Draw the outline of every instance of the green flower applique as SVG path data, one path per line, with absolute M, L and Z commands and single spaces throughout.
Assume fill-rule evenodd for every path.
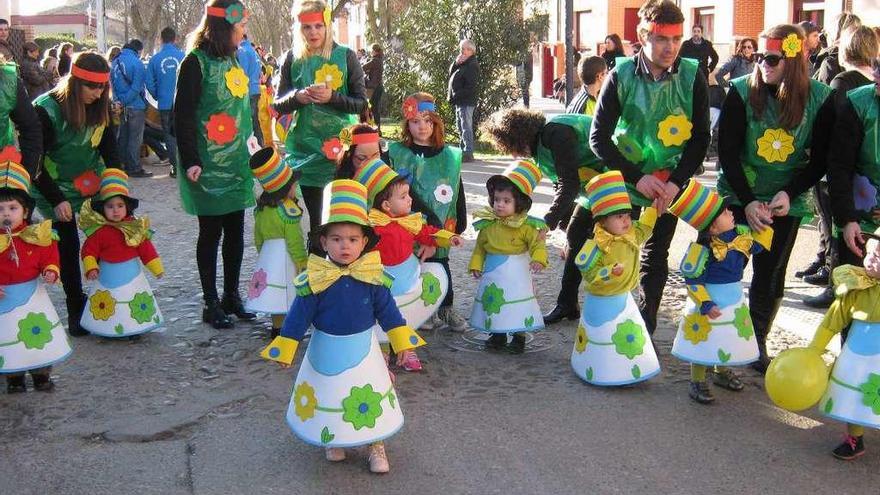
M 870 373 L 866 382 L 861 384 L 859 388 L 863 393 L 862 402 L 865 406 L 870 407 L 874 415 L 880 415 L 880 375 L 874 373 Z
M 44 313 L 34 313 L 30 312 L 24 319 L 20 320 L 18 324 L 19 330 L 17 336 L 27 349 L 43 349 L 45 345 L 52 341 L 52 335 L 51 331 L 53 326 Z
M 502 306 L 505 304 L 504 293 L 503 289 L 498 287 L 494 282 L 485 288 L 480 301 L 481 302 L 486 315 L 499 314 Z
M 426 272 L 422 276 L 422 291 L 420 297 L 426 307 L 436 303 L 441 294 L 440 281 L 433 273 Z
M 644 346 L 646 342 L 641 326 L 630 320 L 625 321 L 625 322 L 618 324 L 617 328 L 611 339 L 617 353 L 625 356 L 629 359 L 633 359 L 637 356 L 642 354 Z
M 733 323 L 737 331 L 738 336 L 748 341 L 754 334 L 754 329 L 750 314 L 749 308 L 745 305 L 742 305 L 734 311 L 734 321 Z
M 380 402 L 383 396 L 379 393 L 374 391 L 371 384 L 368 384 L 363 387 L 352 387 L 349 396 L 342 400 L 342 404 L 344 412 L 343 416 L 343 420 L 351 424 L 357 430 L 366 427 L 371 428 L 375 427 L 376 419 L 382 415 L 383 411 Z
M 140 324 L 146 323 L 151 321 L 156 311 L 154 299 L 147 291 L 137 293 L 134 297 L 128 304 L 131 313 L 131 317 Z

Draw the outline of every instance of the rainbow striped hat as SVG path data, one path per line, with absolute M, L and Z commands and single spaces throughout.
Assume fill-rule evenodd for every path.
M 367 190 L 365 186 L 355 180 L 344 179 L 332 181 L 328 186 L 329 192 L 325 189 L 324 194 L 325 198 L 322 213 L 322 226 L 338 223 L 352 223 L 368 227 L 370 224 L 368 218 Z
M 586 193 L 593 216 L 596 217 L 605 216 L 616 213 L 631 210 L 632 206 L 623 176 L 620 171 L 613 170 L 595 176 L 588 183 L 585 188 Z
M 28 195 L 31 183 L 30 176 L 26 169 L 21 165 L 13 161 L 7 161 L 0 164 L 0 188 L 5 189 L 11 189 L 21 191 Z
M 249 165 L 254 176 L 260 183 L 264 191 L 271 193 L 277 192 L 285 187 L 294 177 L 293 170 L 281 161 L 281 157 L 273 147 L 267 147 L 258 151 L 250 157 Z
M 690 179 L 689 183 L 674 202 L 669 206 L 669 212 L 686 222 L 699 231 L 706 230 L 725 208 L 725 204 L 721 197 L 716 191 L 701 184 L 694 179 Z
M 355 175 L 353 179 L 366 187 L 369 203 L 372 204 L 376 196 L 380 193 L 394 180 L 401 176 L 388 166 L 379 158 L 375 158 L 363 164 L 359 171 Z
M 128 176 L 126 172 L 121 169 L 107 168 L 102 172 L 101 177 L 100 190 L 98 196 L 99 201 L 105 201 L 116 196 L 120 196 L 129 197 Z
M 504 178 L 510 181 L 516 188 L 530 198 L 535 188 L 542 178 L 542 173 L 536 164 L 531 160 L 521 159 L 507 168 L 502 174 L 490 177 L 489 182 L 493 182 L 499 178 Z

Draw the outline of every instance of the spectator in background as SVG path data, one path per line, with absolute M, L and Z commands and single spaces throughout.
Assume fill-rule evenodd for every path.
M 700 25 L 694 25 L 692 29 L 692 37 L 682 43 L 680 51 L 680 57 L 685 58 L 689 58 L 698 60 L 700 69 L 707 80 L 709 73 L 713 72 L 719 61 L 719 57 L 711 42 L 703 37 L 703 27 Z
M 478 102 L 478 96 L 480 73 L 479 64 L 475 55 L 476 47 L 470 39 L 463 39 L 459 45 L 459 54 L 449 69 L 448 96 L 450 104 L 455 107 L 457 128 L 461 139 L 461 145 L 463 153 L 462 162 L 472 162 L 474 149 L 473 114 Z
M 161 129 L 164 136 L 163 140 L 166 146 L 171 167 L 170 175 L 175 178 L 178 165 L 176 138 L 173 131 L 173 103 L 176 87 L 176 80 L 180 64 L 184 57 L 183 51 L 175 45 L 176 39 L 176 31 L 170 27 L 166 27 L 159 33 L 163 46 L 150 60 L 147 69 L 146 88 L 157 102 L 161 123 Z
M 70 43 L 62 43 L 59 48 L 59 58 L 58 71 L 60 76 L 62 77 L 68 74 L 70 70 L 71 62 L 73 54 L 73 45 Z
M 809 61 L 810 76 L 812 77 L 819 68 L 819 66 L 816 62 L 821 49 L 820 28 L 810 21 L 803 21 L 798 24 L 803 30 L 806 36 L 805 44 L 804 48 L 807 54 Z
M 46 50 L 41 63 L 42 67 L 53 77 L 51 82 L 53 86 L 57 83 L 60 78 L 58 71 L 58 51 L 56 47 L 53 47 Z
M 9 22 L 5 19 L 0 19 L 0 54 L 4 57 L 6 61 L 13 62 L 19 62 L 9 41 L 10 29 Z
M 111 63 L 118 57 L 121 52 L 121 47 L 117 45 L 112 45 L 108 50 L 105 57 Z
M 816 62 L 819 67 L 811 77 L 825 84 L 830 84 L 834 77 L 842 71 L 838 58 L 839 49 L 838 44 L 842 35 L 847 29 L 860 27 L 861 21 L 859 17 L 849 12 L 842 12 L 837 16 L 836 29 L 828 48 L 818 54 Z
M 365 49 L 361 48 L 357 50 L 357 57 L 359 61 L 363 64 L 367 61 L 368 57 Z
M 111 82 L 114 99 L 122 104 L 123 110 L 119 133 L 119 149 L 126 171 L 130 177 L 149 177 L 153 174 L 145 170 L 140 164 L 140 151 L 143 140 L 143 136 L 145 121 L 146 101 L 144 96 L 145 88 L 146 70 L 139 56 L 144 46 L 139 39 L 133 39 L 124 45 L 119 56 L 112 62 Z
M 377 43 L 371 44 L 371 51 L 370 58 L 363 64 L 363 68 L 365 75 L 365 87 L 375 125 L 381 135 L 381 115 L 380 108 L 382 96 L 384 95 L 383 75 L 384 67 L 384 53 L 381 45 Z
M 616 58 L 626 56 L 623 47 L 622 41 L 619 35 L 614 32 L 606 37 L 604 42 L 605 48 L 601 56 L 604 60 L 608 70 L 614 69 L 616 62 Z
M 246 34 L 245 34 L 237 50 L 237 57 L 238 61 L 248 78 L 248 90 L 251 115 L 253 126 L 253 133 L 259 143 L 260 147 L 264 147 L 264 141 L 260 127 L 258 114 L 258 110 L 260 94 L 260 82 L 262 71 L 262 67 L 260 58 Z
M 578 65 L 578 69 L 577 73 L 582 82 L 582 86 L 580 90 L 574 97 L 566 109 L 566 113 L 585 114 L 591 116 L 594 114 L 595 108 L 601 88 L 608 71 L 605 58 L 597 56 L 582 58 Z
M 23 56 L 21 57 L 20 76 L 24 83 L 31 102 L 40 95 L 52 88 L 52 75 L 41 67 L 38 59 L 40 50 L 38 45 L 33 42 L 26 42 L 23 46 Z
M 516 79 L 521 91 L 524 107 L 529 109 L 530 85 L 533 79 L 533 64 L 531 46 L 528 52 L 522 62 L 516 66 Z
M 755 62 L 755 55 L 757 47 L 757 42 L 751 38 L 743 38 L 737 43 L 734 55 L 724 63 L 715 75 L 715 79 L 718 85 L 725 88 L 729 85 L 728 80 L 724 80 L 726 75 L 730 81 L 742 76 L 751 74 L 754 68 Z

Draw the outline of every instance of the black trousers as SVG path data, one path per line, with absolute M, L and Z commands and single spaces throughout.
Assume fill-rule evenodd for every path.
M 774 233 L 770 250 L 764 250 L 752 256 L 753 274 L 749 291 L 749 300 L 750 312 L 757 341 L 762 344 L 765 342 L 783 298 L 785 281 L 785 275 L 790 256 L 797 237 L 801 218 L 799 217 L 786 216 L 784 217 L 774 217 L 772 226 Z M 747 225 L 744 208 L 734 205 L 730 207 L 738 224 Z
M 318 233 L 321 222 L 323 202 L 323 192 L 324 188 L 320 187 L 304 186 L 300 186 L 304 204 L 309 215 L 309 230 L 307 238 L 307 246 L 309 253 L 323 257 L 327 254 L 321 247 Z
M 80 242 L 75 215 L 70 222 L 53 221 L 52 225 L 59 237 L 58 245 L 60 257 L 60 277 L 67 300 L 75 300 L 83 298 L 82 276 L 80 265 Z
M 449 264 L 449 258 L 438 258 L 428 258 L 426 262 L 435 262 L 441 264 L 443 267 L 447 277 L 448 287 L 448 292 L 442 302 L 440 308 L 453 306 L 454 295 L 452 277 L 452 276 Z
M 669 272 L 668 263 L 669 248 L 675 233 L 678 219 L 674 215 L 667 213 L 658 217 L 652 235 L 642 248 L 639 295 L 638 305 L 649 334 L 653 335 L 657 325 L 657 315 L 662 298 Z M 632 215 L 635 220 L 640 214 L 641 208 L 635 207 Z
M 222 215 L 210 216 L 198 216 L 199 228 L 199 233 L 197 241 L 197 263 L 204 297 L 206 301 L 219 299 L 216 284 L 217 252 L 222 236 L 222 249 L 224 280 L 224 296 L 229 297 L 238 295 L 240 272 L 242 263 L 244 246 L 244 209 Z
M 833 227 L 831 201 L 828 189 L 828 182 L 821 181 L 813 187 L 813 191 L 817 206 L 819 238 L 820 242 L 817 254 L 817 259 L 825 263 L 828 269 L 831 270 L 836 266 L 834 260 L 838 258 L 838 253 L 839 246 L 832 234 Z
M 594 224 L 591 211 L 578 205 L 573 212 L 566 231 L 566 235 L 568 246 L 568 251 L 565 261 L 561 283 L 561 288 L 557 300 L 557 305 L 569 308 L 575 308 L 578 304 L 578 293 L 582 278 L 581 272 L 575 264 L 575 259 L 583 245 L 588 239 L 593 237 Z
M 373 94 L 369 97 L 370 108 L 377 130 L 381 133 L 381 101 L 384 94 L 384 85 L 380 85 L 374 89 Z

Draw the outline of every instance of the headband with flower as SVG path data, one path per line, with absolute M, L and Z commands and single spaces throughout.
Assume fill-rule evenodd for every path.
M 795 33 L 791 33 L 783 39 L 777 38 L 766 38 L 766 50 L 771 51 L 778 51 L 784 53 L 786 58 L 793 58 L 803 53 L 803 42 Z
M 415 96 L 410 96 L 403 102 L 402 111 L 404 118 L 408 120 L 416 118 L 421 112 L 436 112 L 436 106 L 434 102 L 430 101 L 419 101 Z
M 304 12 L 296 16 L 301 24 L 316 22 L 323 22 L 325 26 L 330 26 L 332 21 L 332 11 L 328 6 L 323 11 L 317 12 Z
M 218 17 L 224 18 L 229 23 L 234 25 L 240 22 L 250 14 L 248 12 L 241 3 L 236 2 L 226 7 L 205 6 L 205 11 L 207 16 Z
M 369 143 L 380 143 L 380 137 L 378 132 L 371 132 L 354 134 L 351 127 L 344 127 L 337 136 L 332 136 L 323 143 L 322 151 L 327 159 L 334 160 L 341 154 L 348 150 L 353 145 L 357 145 Z

